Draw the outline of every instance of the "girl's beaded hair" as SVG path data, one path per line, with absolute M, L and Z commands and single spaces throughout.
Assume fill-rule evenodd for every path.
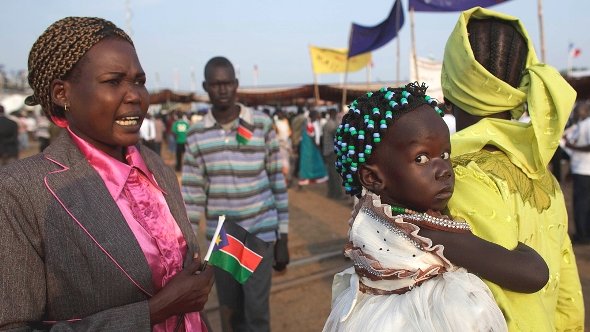
M 390 88 L 384 87 L 377 91 L 369 92 L 350 103 L 348 113 L 343 117 L 342 122 L 337 129 L 334 141 L 334 148 L 337 155 L 336 168 L 342 178 L 345 191 L 350 195 L 359 196 L 363 190 L 358 178 L 358 170 L 362 164 L 367 162 L 376 146 L 381 140 L 388 128 L 400 117 L 422 105 L 430 105 L 441 117 L 445 114 L 439 109 L 437 100 L 426 95 L 427 86 L 423 83 L 414 82 L 398 88 Z

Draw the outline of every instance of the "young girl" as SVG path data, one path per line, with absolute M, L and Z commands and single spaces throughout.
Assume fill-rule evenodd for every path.
M 352 103 L 337 132 L 334 146 L 338 156 L 336 166 L 343 179 L 346 192 L 360 198 L 350 221 L 349 241 L 344 254 L 353 260 L 354 266 L 336 275 L 334 280 L 332 310 L 323 331 L 507 331 L 506 322 L 491 293 L 479 277 L 487 279 L 513 291 L 531 293 L 543 288 L 548 278 L 547 267 L 541 257 L 527 246 L 520 244 L 512 251 L 473 236 L 467 222 L 452 220 L 441 213 L 453 193 L 454 175 L 449 157 L 451 152 L 449 132 L 435 101 L 425 94 L 427 87 L 416 82 L 397 89 L 384 88 L 375 92 L 369 92 Z

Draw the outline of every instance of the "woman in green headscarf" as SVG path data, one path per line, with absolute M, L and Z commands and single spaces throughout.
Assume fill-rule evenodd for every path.
M 528 34 L 517 18 L 477 7 L 462 13 L 446 45 L 441 79 L 447 106 L 451 108 L 457 120 L 457 134 L 452 136 L 453 163 L 456 174 L 455 192 L 449 204 L 450 214 L 466 219 L 471 225 L 474 234 L 511 249 L 520 241 L 535 249 L 547 262 L 551 277 L 543 290 L 532 294 L 515 293 L 487 282 L 504 314 L 511 331 L 582 331 L 584 324 L 584 306 L 575 259 L 567 230 L 568 222 L 564 198 L 558 183 L 546 167 L 557 147 L 576 96 L 574 91 L 555 69 L 539 62 Z M 530 115 L 530 124 L 516 121 L 526 109 Z

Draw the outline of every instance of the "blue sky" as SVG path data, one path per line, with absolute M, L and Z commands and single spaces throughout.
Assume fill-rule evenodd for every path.
M 221 55 L 228 57 L 239 70 L 241 87 L 254 87 L 254 65 L 258 66 L 258 86 L 296 85 L 313 83 L 308 45 L 327 47 L 346 47 L 351 22 L 369 26 L 377 24 L 388 15 L 394 0 L 299 0 L 295 1 L 273 0 L 217 0 L 213 1 L 179 0 L 113 0 L 91 1 L 67 0 L 28 0 L 0 1 L 0 63 L 9 71 L 25 69 L 29 50 L 36 38 L 54 21 L 66 16 L 96 16 L 108 19 L 124 29 L 128 28 L 126 6 L 130 4 L 132 37 L 148 79 L 148 89 L 167 88 L 203 93 L 201 86 L 203 66 L 212 56 Z M 569 42 L 573 43 L 582 50 L 581 56 L 573 60 L 574 67 L 590 67 L 590 34 L 586 33 L 590 4 L 589 0 L 543 0 L 546 55 L 546 62 L 561 70 L 567 67 Z M 415 12 L 415 20 L 417 51 L 419 55 L 441 60 L 446 40 L 458 17 L 458 13 L 427 13 Z M 519 17 L 527 28 L 540 57 L 539 29 L 536 0 L 512 0 L 491 8 Z M 372 81 L 391 81 L 396 79 L 396 40 L 373 52 Z M 400 32 L 400 79 L 407 79 L 409 75 L 410 25 L 407 0 L 402 0 L 407 20 Z M 337 83 L 343 78 L 338 74 L 318 76 L 319 83 Z M 348 82 L 366 82 L 367 74 L 365 70 L 349 75 Z

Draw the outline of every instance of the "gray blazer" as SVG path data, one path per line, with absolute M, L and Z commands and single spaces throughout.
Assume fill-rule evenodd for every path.
M 140 288 L 153 294 L 151 273 L 143 252 L 115 202 L 110 195 L 103 181 L 64 131 L 44 152 L 0 168 L 0 330 L 11 329 L 26 331 L 37 329 L 51 329 L 57 331 L 87 330 L 130 331 L 151 331 L 147 296 Z M 166 193 L 165 197 L 171 212 L 185 237 L 188 247 L 185 264 L 200 250 L 188 220 L 175 173 L 152 151 L 141 146 L 141 154 L 157 182 Z M 42 323 L 44 321 L 58 321 L 52 324 Z

